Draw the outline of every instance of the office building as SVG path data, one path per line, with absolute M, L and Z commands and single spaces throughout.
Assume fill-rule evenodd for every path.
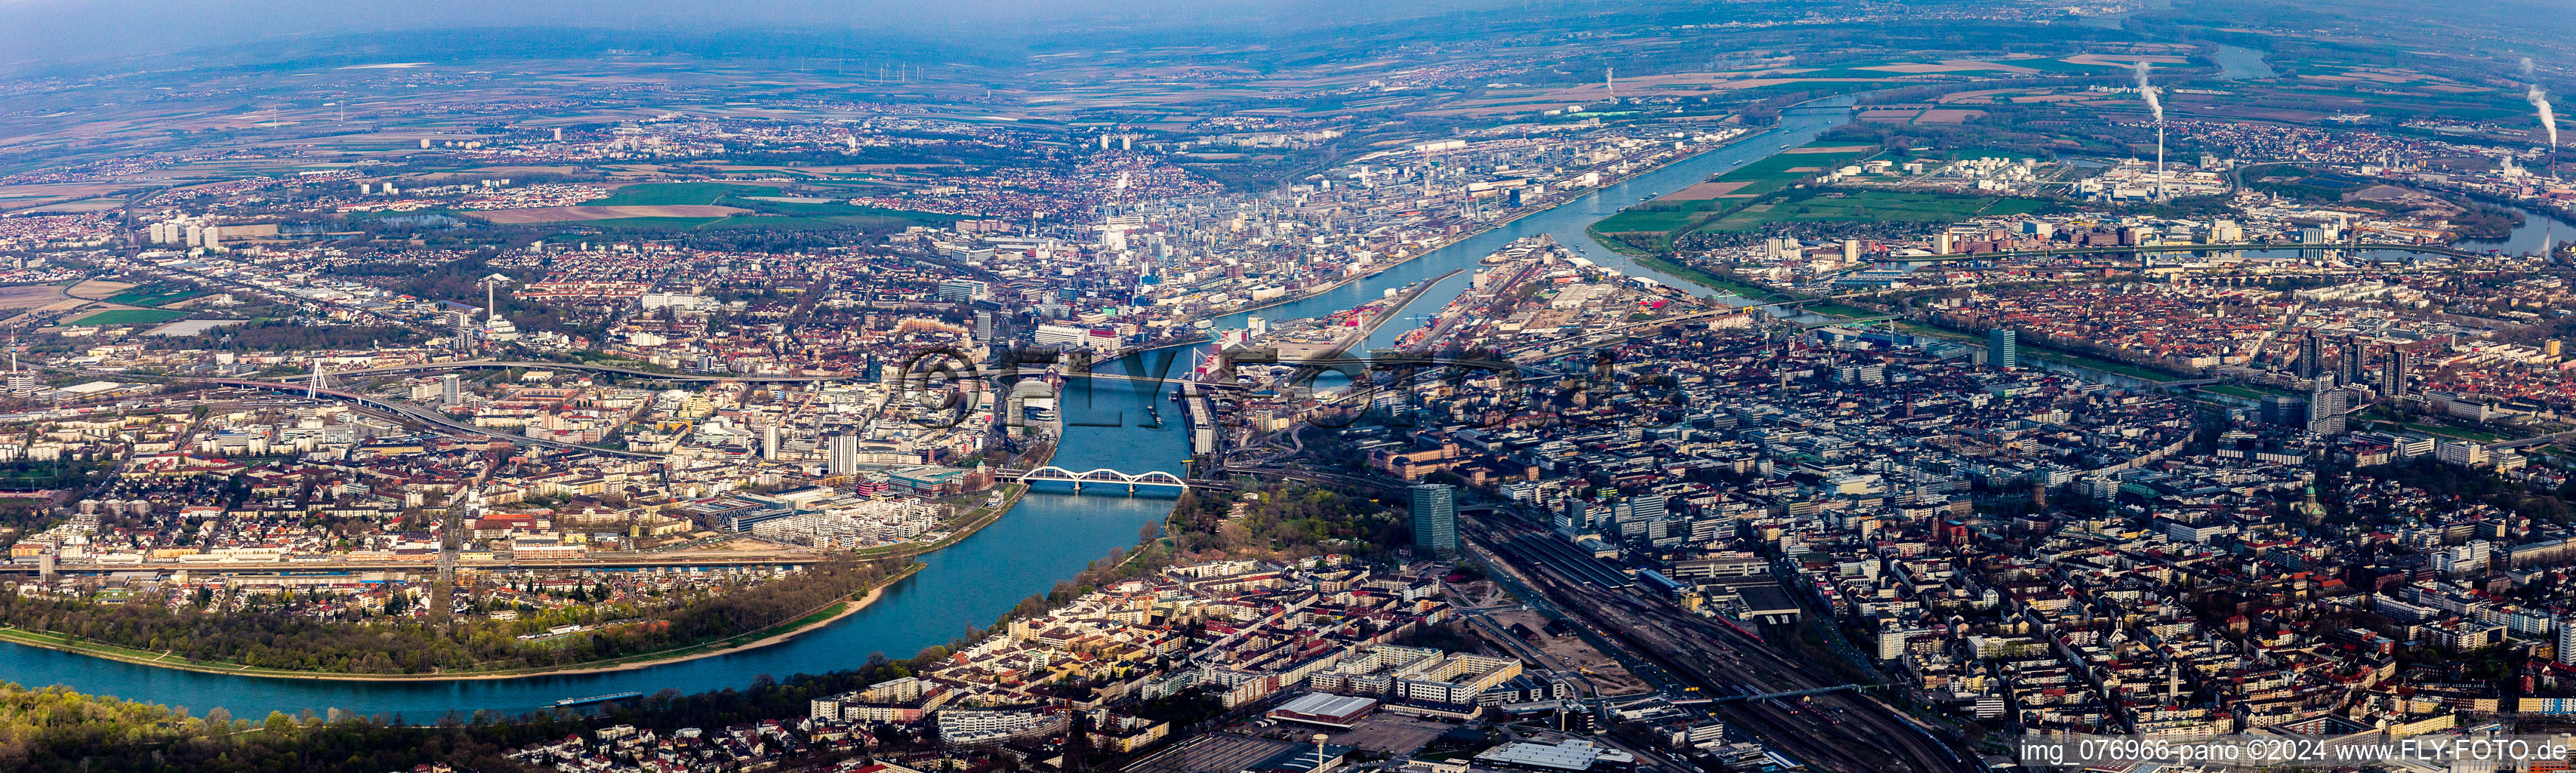
M 982 281 L 962 279 L 952 279 L 943 282 L 939 287 L 937 296 L 939 300 L 955 303 L 959 303 L 982 299 L 990 296 L 988 283 Z
M 2309 420 L 2308 401 L 2302 398 L 2283 395 L 2264 395 L 2260 401 L 2259 418 L 2264 423 L 2282 426 L 2302 426 Z
M 1988 338 L 1988 364 L 1999 369 L 2013 369 L 2018 367 L 2018 350 L 2017 331 L 2007 328 L 1997 328 L 1989 331 Z
M 1459 554 L 1456 527 L 1455 491 L 1452 486 L 1437 484 L 1422 484 L 1410 487 L 1410 507 L 1414 547 L 1417 555 L 1453 560 Z
M 459 374 L 442 374 L 440 378 L 440 397 L 442 405 L 449 406 L 455 406 L 462 403 L 461 381 Z
M 1643 494 L 1622 499 L 1614 506 L 1613 516 L 1622 537 L 1646 536 L 1652 524 L 1669 519 L 1665 496 L 1656 494 Z

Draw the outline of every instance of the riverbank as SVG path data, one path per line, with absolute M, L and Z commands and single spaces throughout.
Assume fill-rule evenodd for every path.
M 1731 279 L 1692 267 L 1674 260 L 1647 255 L 1630 256 L 1632 261 L 1662 273 L 1757 302 L 1770 295 L 1786 295 L 1796 298 L 1814 298 L 1806 295 Z M 1815 300 L 1800 307 L 1801 311 L 1823 317 L 1846 319 L 1858 319 L 1875 316 L 1876 312 L 1828 300 Z
M 243 665 L 172 657 L 169 652 L 153 652 L 79 640 L 57 634 L 0 626 L 0 641 L 153 667 L 216 674 L 283 679 L 364 682 L 422 682 L 515 679 L 539 676 L 575 675 L 627 671 L 730 654 L 777 644 L 809 631 L 819 629 L 868 607 L 882 597 L 885 589 L 919 571 L 922 565 L 917 562 L 875 584 L 861 599 L 836 601 L 799 618 L 717 640 L 622 658 L 550 667 L 422 674 L 363 674 L 258 668 Z
M 1545 213 L 1617 185 L 1705 155 L 1732 147 L 1749 139 L 1769 133 L 1773 128 L 1764 128 L 1652 166 L 1615 179 L 1606 180 L 1588 191 L 1559 200 L 1526 207 L 1507 218 L 1491 222 L 1484 227 L 1441 242 L 1434 246 L 1376 267 L 1365 273 L 1355 274 L 1314 289 L 1255 305 L 1209 314 L 1210 318 L 1241 315 L 1315 298 L 1354 283 L 1366 280 L 1409 262 L 1430 255 L 1467 240 L 1510 225 L 1522 219 Z
M 968 513 L 969 520 L 941 539 L 930 543 L 916 545 L 908 543 L 855 550 L 852 555 L 863 560 L 894 557 L 914 557 L 946 548 L 970 536 L 997 521 L 1011 510 L 1029 488 L 1024 484 L 1006 484 L 1006 499 L 997 505 L 990 506 Z

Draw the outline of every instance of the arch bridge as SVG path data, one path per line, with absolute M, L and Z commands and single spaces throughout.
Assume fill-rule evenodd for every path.
M 1138 486 L 1157 486 L 1183 490 L 1205 484 L 1190 481 L 1168 472 L 1157 470 L 1132 475 L 1110 468 L 1099 468 L 1079 473 L 1053 464 L 1020 472 L 1015 478 L 1024 483 L 1046 481 L 1071 483 L 1078 494 L 1087 485 L 1101 485 L 1124 486 L 1129 493 L 1134 493 Z

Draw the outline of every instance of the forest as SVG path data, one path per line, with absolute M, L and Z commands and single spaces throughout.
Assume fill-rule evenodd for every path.
M 174 349 L 201 349 L 210 351 L 253 352 L 360 348 L 381 345 L 404 345 L 418 342 L 424 336 L 411 329 L 388 325 L 300 325 L 278 319 L 262 319 L 242 326 L 222 328 L 208 334 L 172 337 L 158 345 Z
M 0 624 L 61 634 L 92 642 L 147 651 L 167 651 L 193 660 L 302 671 L 396 674 L 566 666 L 687 646 L 791 621 L 868 589 L 901 568 L 893 562 L 862 562 L 842 558 L 769 583 L 703 597 L 655 616 L 658 624 L 621 626 L 539 644 L 521 642 L 503 624 L 457 625 L 448 630 L 411 618 L 365 623 L 329 622 L 258 607 L 224 612 L 203 611 L 196 605 L 172 605 L 154 594 L 113 605 L 18 594 L 0 594 Z
M 330 272 L 338 276 L 365 277 L 369 283 L 391 291 L 433 301 L 450 301 L 481 309 L 488 295 L 480 280 L 498 272 L 522 283 L 542 280 L 545 274 L 537 269 L 492 267 L 487 256 L 479 255 L 428 265 L 393 262 L 333 267 Z M 496 295 L 502 315 L 527 332 L 566 332 L 595 336 L 601 332 L 597 325 L 585 326 L 565 320 L 561 309 L 518 298 L 505 287 Z
M 1168 529 L 1176 551 L 1184 553 L 1219 553 L 1226 557 L 1289 560 L 1328 553 L 1371 555 L 1395 546 L 1409 544 L 1405 518 L 1399 510 L 1372 498 L 1312 483 L 1276 481 L 1251 493 L 1256 499 L 1232 499 L 1195 490 L 1187 492 L 1172 514 Z

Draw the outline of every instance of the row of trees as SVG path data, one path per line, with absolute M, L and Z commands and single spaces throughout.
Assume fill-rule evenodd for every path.
M 241 664 L 261 668 L 348 673 L 420 673 L 560 666 L 681 647 L 785 623 L 875 586 L 900 567 L 894 562 L 862 562 L 843 558 L 770 583 L 703 596 L 657 615 L 651 623 L 608 628 L 592 635 L 531 643 L 517 639 L 508 624 L 488 623 L 444 628 L 408 619 L 362 624 L 327 622 L 262 604 L 231 612 L 211 612 L 202 606 L 172 605 L 162 595 L 148 594 L 117 605 L 99 605 L 81 600 L 0 594 L 0 623 L 66 635 L 84 641 L 178 655 L 192 660 Z

